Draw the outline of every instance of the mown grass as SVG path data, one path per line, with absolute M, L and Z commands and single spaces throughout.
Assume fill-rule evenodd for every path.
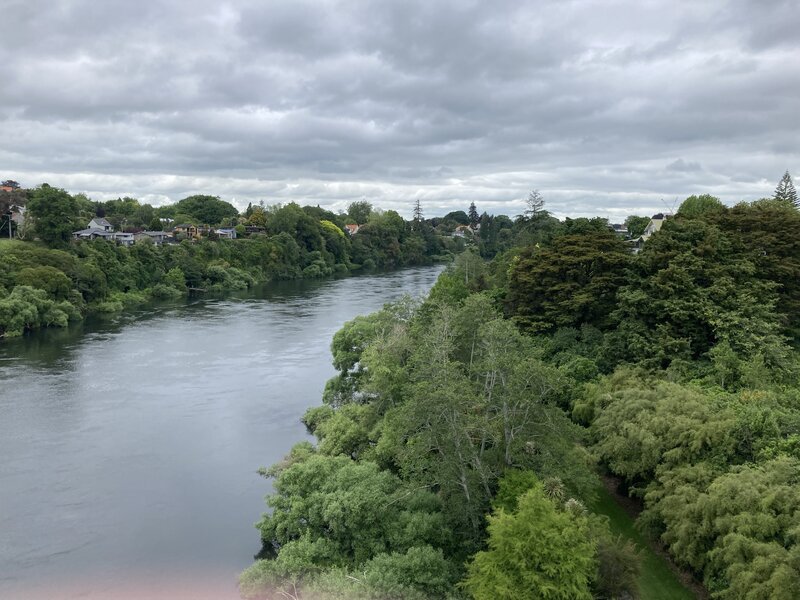
M 640 548 L 642 559 L 642 568 L 639 580 L 640 596 L 641 600 L 692 600 L 696 598 L 695 594 L 684 586 L 672 571 L 664 559 L 652 550 L 643 536 L 635 529 L 633 520 L 624 509 L 616 501 L 607 489 L 601 486 L 597 492 L 597 499 L 591 507 L 592 512 L 608 516 L 612 533 L 621 535 L 632 540 Z

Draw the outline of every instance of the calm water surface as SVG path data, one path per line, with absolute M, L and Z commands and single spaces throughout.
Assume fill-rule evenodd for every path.
M 271 484 L 256 474 L 256 468 L 278 461 L 294 443 L 307 437 L 299 418 L 308 407 L 319 403 L 325 381 L 334 374 L 328 350 L 332 336 L 346 320 L 375 310 L 406 293 L 419 296 L 430 288 L 441 269 L 436 267 L 329 281 L 274 284 L 238 297 L 200 301 L 139 311 L 103 321 L 92 321 L 65 331 L 47 331 L 19 340 L 0 341 L 0 598 L 235 597 L 235 578 L 261 547 L 253 524 L 264 510 L 263 498 Z

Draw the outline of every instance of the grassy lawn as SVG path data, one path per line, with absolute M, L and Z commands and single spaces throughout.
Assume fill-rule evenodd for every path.
M 601 487 L 598 491 L 597 501 L 591 506 L 593 512 L 607 516 L 610 521 L 610 528 L 614 534 L 620 534 L 634 541 L 642 552 L 642 570 L 639 580 L 641 600 L 693 600 L 696 596 L 680 582 L 663 559 L 651 550 L 643 536 L 636 530 L 632 519 L 605 488 Z

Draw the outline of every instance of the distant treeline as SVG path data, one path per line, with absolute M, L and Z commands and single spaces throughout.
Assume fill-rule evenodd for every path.
M 629 540 L 611 535 L 607 518 L 591 512 L 602 471 L 619 477 L 623 490 L 642 503 L 640 529 L 665 546 L 676 563 L 702 581 L 714 599 L 794 599 L 800 595 L 800 213 L 791 202 L 769 199 L 727 208 L 708 195 L 689 198 L 635 253 L 600 218 L 555 222 L 543 213 L 523 217 L 513 246 L 488 263 L 469 250 L 461 254 L 423 302 L 403 301 L 347 323 L 332 339 L 333 364 L 339 373 L 327 383 L 322 406 L 309 409 L 304 419 L 318 441 L 301 443 L 263 475 L 275 478 L 268 511 L 259 524 L 265 556 L 241 575 L 241 590 L 247 598 L 475 599 L 482 600 L 688 597 L 680 587 L 667 590 Z
M 192 196 L 170 206 L 155 208 L 130 198 L 98 202 L 45 185 L 32 189 L 1 193 L 6 210 L 24 207 L 24 224 L 12 230 L 17 239 L 0 241 L 0 335 L 18 335 L 27 329 L 48 326 L 64 326 L 71 320 L 80 319 L 88 311 L 111 312 L 152 299 L 179 298 L 192 290 L 213 291 L 242 289 L 259 282 L 281 279 L 313 278 L 371 269 L 389 269 L 450 259 L 465 248 L 465 239 L 439 234 L 428 221 L 407 221 L 394 211 L 374 210 L 368 202 L 351 204 L 351 214 L 338 214 L 313 206 L 301 207 L 294 203 L 269 207 L 251 206 L 241 216 L 232 205 L 211 196 Z M 233 240 L 207 238 L 157 246 L 145 239 L 127 248 L 102 239 L 79 241 L 73 239 L 73 232 L 86 228 L 89 221 L 102 216 L 116 228 L 130 230 L 169 228 L 173 224 L 199 223 L 239 227 L 243 236 Z M 361 225 L 355 235 L 346 234 L 343 227 L 350 222 Z M 258 233 L 247 234 L 245 226 Z
M 454 211 L 442 217 L 424 219 L 419 209 L 414 220 L 406 221 L 396 211 L 375 209 L 368 201 L 351 202 L 346 213 L 335 213 L 316 206 L 250 204 L 241 214 L 234 206 L 212 195 L 194 195 L 158 208 L 129 197 L 94 202 L 82 194 L 73 195 L 47 184 L 24 190 L 15 182 L 5 181 L 0 192 L 0 321 L 0 336 L 17 336 L 26 330 L 47 326 L 64 326 L 90 312 L 112 312 L 153 299 L 177 298 L 193 291 L 239 290 L 255 283 L 279 279 L 316 278 L 336 274 L 419 265 L 450 259 L 470 245 L 486 258 L 513 245 L 526 230 L 525 220 L 478 213 L 473 203 L 467 211 Z M 139 239 L 131 247 L 122 247 L 107 239 L 77 240 L 74 236 L 96 218 L 105 219 L 117 232 L 174 231 L 169 245 L 155 246 L 147 239 Z M 180 225 L 206 225 L 207 235 L 188 236 Z M 235 240 L 219 239 L 213 228 L 233 228 L 238 234 Z M 552 226 L 559 221 L 548 217 Z

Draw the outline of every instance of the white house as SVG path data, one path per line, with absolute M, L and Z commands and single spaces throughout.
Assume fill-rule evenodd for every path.
M 100 229 L 104 231 L 111 232 L 115 231 L 112 224 L 103 217 L 94 217 L 89 223 L 87 227 L 89 229 Z

